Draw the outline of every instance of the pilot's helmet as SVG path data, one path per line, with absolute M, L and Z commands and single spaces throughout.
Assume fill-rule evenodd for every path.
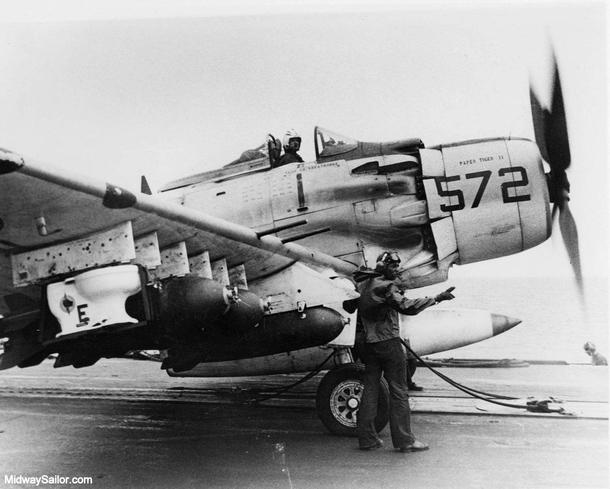
M 399 256 L 397 252 L 393 251 L 385 251 L 377 257 L 375 271 L 382 273 L 387 269 L 388 264 L 393 263 L 400 263 L 401 261 Z
M 288 148 L 290 144 L 290 141 L 294 139 L 298 141 L 299 145 L 300 146 L 295 149 L 300 149 L 301 138 L 297 131 L 293 129 L 289 129 L 286 133 L 283 138 L 283 143 L 284 149 Z

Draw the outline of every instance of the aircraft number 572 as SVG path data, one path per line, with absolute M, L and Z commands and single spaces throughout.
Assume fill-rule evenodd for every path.
M 501 178 L 508 174 L 513 174 L 513 180 L 502 183 L 501 188 L 503 203 L 512 203 L 531 200 L 531 194 L 517 195 L 509 195 L 509 189 L 527 186 L 529 182 L 526 169 L 519 166 L 498 169 L 498 173 Z M 460 175 L 453 176 L 435 177 L 436 188 L 440 197 L 456 197 L 458 201 L 456 204 L 441 204 L 440 209 L 444 212 L 451 212 L 461 210 L 465 208 L 465 201 L 463 192 L 459 189 L 444 190 L 441 185 L 444 182 L 455 182 L 461 179 Z M 481 201 L 488 183 L 492 174 L 492 170 L 484 170 L 465 174 L 465 179 L 480 179 L 480 184 L 474 199 L 470 208 L 477 208 Z

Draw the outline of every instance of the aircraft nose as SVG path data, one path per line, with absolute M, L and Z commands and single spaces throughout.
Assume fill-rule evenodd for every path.
M 516 326 L 522 322 L 520 319 L 502 315 L 492 313 L 492 324 L 493 336 L 496 336 Z

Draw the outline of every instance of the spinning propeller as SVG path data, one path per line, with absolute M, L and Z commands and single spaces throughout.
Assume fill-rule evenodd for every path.
M 575 221 L 568 205 L 570 186 L 566 172 L 571 163 L 571 159 L 566 118 L 557 62 L 553 54 L 553 70 L 554 68 L 551 109 L 542 107 L 538 98 L 530 85 L 530 100 L 536 141 L 542 157 L 550 164 L 550 172 L 547 176 L 550 195 L 550 200 L 553 204 L 552 216 L 554 221 L 558 213 L 559 228 L 572 266 L 581 298 L 583 297 L 583 286 L 577 230 Z

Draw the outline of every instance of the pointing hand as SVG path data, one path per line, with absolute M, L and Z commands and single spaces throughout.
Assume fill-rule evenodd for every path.
M 446 290 L 446 291 L 442 292 L 435 297 L 436 302 L 439 303 L 443 301 L 451 300 L 455 298 L 453 294 L 451 293 L 455 288 L 456 287 L 451 287 Z

